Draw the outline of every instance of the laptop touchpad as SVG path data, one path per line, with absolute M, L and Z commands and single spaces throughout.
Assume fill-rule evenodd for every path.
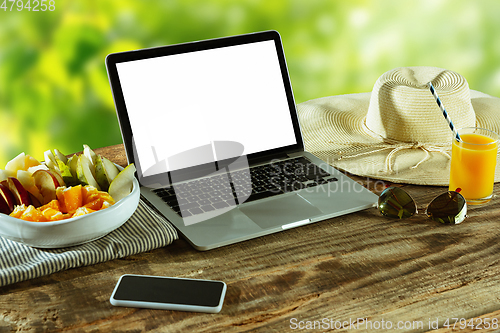
M 310 218 L 314 216 L 322 214 L 320 210 L 312 205 L 307 201 L 294 193 L 295 194 L 275 198 L 267 201 L 246 205 L 239 208 L 241 212 L 248 216 L 253 221 L 262 228 L 265 229 L 276 227 Z

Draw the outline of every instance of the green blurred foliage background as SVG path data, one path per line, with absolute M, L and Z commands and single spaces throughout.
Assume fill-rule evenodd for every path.
M 426 65 L 451 69 L 464 75 L 473 89 L 500 96 L 500 21 L 498 17 L 500 2 L 493 0 L 468 1 L 456 0 L 364 1 L 306 0 L 151 0 L 147 1 L 125 0 L 99 1 L 85 0 L 55 0 L 55 10 L 42 12 L 0 10 L 0 167 L 23 150 L 41 160 L 45 150 L 56 148 L 67 154 L 81 150 L 84 142 L 94 148 L 122 143 L 104 63 L 105 56 L 109 53 L 271 29 L 281 32 L 295 96 L 297 103 L 324 96 L 370 91 L 377 78 L 385 72 L 396 67 Z

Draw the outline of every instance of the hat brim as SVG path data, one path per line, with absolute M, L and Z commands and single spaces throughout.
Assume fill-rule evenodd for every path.
M 426 151 L 416 146 L 412 149 L 410 142 L 407 148 L 400 148 L 395 151 L 398 146 L 388 146 L 383 139 L 370 132 L 364 125 L 365 120 L 370 100 L 371 93 L 360 93 L 319 98 L 298 104 L 298 113 L 306 150 L 312 153 L 331 165 L 341 170 L 360 176 L 400 183 L 427 185 L 447 186 L 449 182 L 450 160 L 446 153 L 451 156 L 451 149 L 443 151 Z M 500 134 L 500 99 L 474 90 L 470 90 L 471 101 L 476 117 L 476 126 L 485 128 Z M 500 168 L 496 167 L 495 182 L 500 181 Z M 500 155 L 497 154 L 497 166 L 500 161 Z M 388 162 L 388 155 L 392 153 Z

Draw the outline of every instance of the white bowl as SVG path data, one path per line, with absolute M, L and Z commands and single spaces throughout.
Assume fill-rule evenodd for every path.
M 102 237 L 119 227 L 126 222 L 135 211 L 139 203 L 140 193 L 139 185 L 138 181 L 134 178 L 132 191 L 129 195 L 108 208 L 88 214 L 65 220 L 49 222 L 34 222 L 26 221 L 3 214 L 0 214 L 0 236 L 29 246 L 41 248 L 59 248 L 77 245 L 92 241 Z

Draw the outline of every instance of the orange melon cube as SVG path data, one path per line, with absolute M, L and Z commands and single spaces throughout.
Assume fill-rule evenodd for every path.
M 38 222 L 46 222 L 47 220 L 40 211 L 35 208 L 35 207 L 31 205 L 26 208 L 26 209 L 19 218 L 27 221 Z
M 77 209 L 77 208 L 81 207 L 83 202 L 82 193 L 82 185 L 77 185 L 79 186 L 67 187 L 68 188 L 63 187 L 59 187 L 56 191 L 56 195 L 59 202 L 60 208 L 61 213 L 68 213 L 73 214 Z
M 94 187 L 90 185 L 87 185 L 82 187 L 82 201 L 84 205 L 90 202 L 91 201 L 93 201 L 93 195 L 98 193 L 99 191 Z
M 9 214 L 11 217 L 20 218 L 20 217 L 24 212 L 27 208 L 24 204 L 23 205 L 19 205 L 15 206 L 14 210 Z
M 56 195 L 59 206 L 59 210 L 64 213 L 67 213 L 67 210 L 65 204 L 64 193 L 65 187 L 58 187 L 56 190 Z
M 61 209 L 59 200 L 55 199 L 48 203 L 38 208 L 41 212 L 42 211 L 48 208 L 52 208 L 53 209 L 61 212 Z
M 73 217 L 74 217 L 85 215 L 94 212 L 95 210 L 85 207 L 79 207 L 72 216 Z
M 42 215 L 49 221 L 56 221 L 61 220 L 66 218 L 65 214 L 64 214 L 58 210 L 57 210 L 50 207 L 45 208 L 47 209 L 41 210 Z

